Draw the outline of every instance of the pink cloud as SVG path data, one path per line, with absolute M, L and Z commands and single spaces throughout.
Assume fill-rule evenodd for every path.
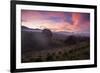
M 52 12 L 38 11 L 26 10 L 22 10 L 22 14 L 21 12 L 22 16 L 22 25 L 24 25 L 28 27 L 36 29 L 34 28 L 37 28 L 42 29 L 47 28 L 53 31 L 64 31 L 75 32 L 86 31 L 90 29 L 90 25 L 89 21 L 84 21 L 86 20 L 83 21 L 82 13 L 74 13 L 76 12 L 71 13 L 72 15 L 72 23 L 68 23 L 66 20 L 66 17 L 64 12 Z M 56 23 L 49 19 L 47 19 L 51 17 L 57 17 L 61 18 L 61 22 L 58 22 Z

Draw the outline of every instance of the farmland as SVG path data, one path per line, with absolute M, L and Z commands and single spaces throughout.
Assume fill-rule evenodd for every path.
M 69 33 L 61 34 L 63 32 L 58 32 L 56 33 L 52 32 L 49 30 L 44 30 L 44 31 L 42 30 L 43 33 L 41 33 L 41 30 L 35 30 L 37 31 L 31 30 L 31 32 L 29 31 L 22 31 L 22 37 L 21 35 L 22 40 L 21 61 L 22 62 L 26 63 L 29 62 L 41 62 L 56 61 L 62 61 L 67 60 L 65 61 L 71 60 L 69 61 L 74 60 L 83 60 L 90 59 L 90 37 L 88 36 L 81 35 L 77 35 L 73 34 L 69 35 L 70 31 Z M 28 30 L 30 29 L 27 28 L 23 28 Z M 24 37 L 27 35 L 29 37 Z M 46 32 L 46 36 L 44 35 Z M 36 37 L 34 36 L 39 36 L 37 37 Z M 31 33 L 31 37 L 30 35 Z M 38 37 L 40 36 L 42 37 Z M 37 32 L 38 31 L 40 32 Z

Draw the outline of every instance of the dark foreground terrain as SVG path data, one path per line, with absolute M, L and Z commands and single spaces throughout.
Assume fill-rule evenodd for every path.
M 73 60 L 83 60 L 90 59 L 90 39 L 88 35 L 86 34 L 76 34 L 65 32 L 52 32 L 48 29 L 41 30 L 39 29 L 32 29 L 22 26 L 21 37 L 21 49 L 22 47 L 21 54 L 21 61 L 25 63 L 28 62 L 40 62 L 55 61 Z

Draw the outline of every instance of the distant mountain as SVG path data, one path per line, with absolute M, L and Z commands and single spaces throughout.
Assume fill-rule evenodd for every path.
M 29 29 L 29 28 L 25 26 L 21 26 L 21 29 Z
M 29 28 L 25 26 L 21 26 L 21 31 L 33 32 L 41 32 L 43 30 L 39 29 L 35 29 Z
M 36 50 L 40 50 L 48 48 L 50 48 L 50 45 L 49 44 L 51 40 L 50 40 L 52 37 L 52 32 L 48 29 L 42 29 L 44 30 L 38 29 L 33 29 L 23 26 L 21 26 L 22 30 L 21 28 L 21 46 L 23 50 L 23 52 L 28 51 L 34 49 L 36 52 Z
M 54 39 L 58 39 L 65 40 L 67 37 L 72 36 L 81 37 L 79 36 L 84 37 L 90 37 L 90 33 L 88 32 L 71 32 L 61 31 L 59 32 L 52 32 L 53 37 Z M 39 34 L 44 30 L 39 29 L 35 29 L 29 28 L 25 26 L 21 26 L 21 31 L 28 32 L 26 33 L 31 33 L 31 32 L 35 35 Z M 40 34 L 39 36 L 41 36 Z
M 70 32 L 63 31 L 59 32 L 54 32 L 57 34 L 68 36 L 72 35 L 77 36 L 85 36 L 89 37 L 90 35 L 90 33 L 88 32 Z
M 88 32 L 71 32 L 61 31 L 59 32 L 51 32 L 53 33 L 53 37 L 56 38 L 60 39 L 64 39 L 68 36 L 72 36 L 70 35 L 77 36 L 81 36 L 85 37 L 83 36 L 88 37 L 90 36 L 90 33 Z M 44 30 L 39 29 L 35 29 L 29 28 L 25 26 L 21 26 L 21 31 L 33 32 L 36 33 L 34 32 L 38 33 L 36 32 L 42 32 Z
M 50 45 L 53 45 L 53 47 L 57 45 L 55 44 L 62 43 L 63 45 L 62 41 L 64 41 L 70 37 L 74 37 L 76 40 L 77 38 L 80 39 L 84 40 L 84 39 L 87 40 L 85 39 L 89 39 L 89 33 L 83 33 L 69 32 L 64 32 L 66 31 L 62 32 L 64 31 L 60 32 L 53 32 L 49 29 L 42 29 L 44 30 L 40 29 L 35 29 L 29 28 L 25 26 L 21 26 L 21 44 L 22 52 L 26 52 L 32 50 L 37 51 L 41 50 L 46 49 L 48 48 L 49 50 L 52 46 Z

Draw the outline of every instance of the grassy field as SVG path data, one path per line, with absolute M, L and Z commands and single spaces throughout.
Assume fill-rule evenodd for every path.
M 73 60 L 83 60 L 90 59 L 90 46 L 89 41 L 86 40 L 79 42 L 76 43 L 76 42 L 72 44 L 69 44 L 64 42 L 60 40 L 54 40 L 53 38 L 52 43 L 53 47 L 52 47 L 48 49 L 48 48 L 44 50 L 34 51 L 35 50 L 28 51 L 24 53 L 22 53 L 22 59 L 21 57 L 22 60 L 21 61 L 25 63 L 30 62 L 41 62 L 56 61 L 62 61 L 67 60 L 65 61 L 70 60 L 70 61 Z

